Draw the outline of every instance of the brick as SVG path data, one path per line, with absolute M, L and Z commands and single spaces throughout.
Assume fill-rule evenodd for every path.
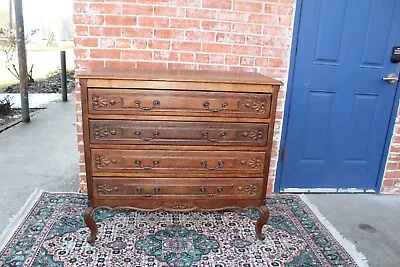
M 203 0 L 202 6 L 205 8 L 226 9 L 231 9 L 232 7 L 232 0 Z
M 89 27 L 89 34 L 92 36 L 99 36 L 106 37 L 104 36 L 111 37 L 117 37 L 121 36 L 121 27 L 100 27 L 93 26 Z
M 74 23 L 77 24 L 82 24 L 99 25 L 103 25 L 105 20 L 105 18 L 103 15 L 91 14 L 84 14 L 76 13 L 78 14 L 74 14 L 73 19 Z
M 186 62 L 194 62 L 195 56 L 195 54 L 193 53 L 188 53 L 180 52 L 179 55 L 179 61 Z
M 142 38 L 152 38 L 153 34 L 153 29 L 149 28 L 129 28 L 125 27 L 123 28 L 122 29 L 122 37 Z
M 167 67 L 167 63 L 163 62 L 137 62 L 137 68 L 152 69 L 150 68 L 162 69 L 166 69 Z
M 220 54 L 211 54 L 197 53 L 196 56 L 196 62 L 203 63 L 216 63 L 223 64 L 224 62 L 224 55 Z
M 167 28 L 169 25 L 169 20 L 168 18 L 158 17 L 138 17 L 138 25 L 142 27 L 160 27 Z
M 74 50 L 74 54 L 76 59 L 85 59 L 89 57 L 89 53 L 90 53 L 88 49 L 75 48 Z
M 184 17 L 185 15 L 185 9 L 183 8 L 167 6 L 154 6 L 154 15 L 157 16 L 176 17 Z
M 268 35 L 276 37 L 280 36 L 285 37 L 289 35 L 289 28 L 285 27 L 273 26 L 266 26 L 268 25 L 264 26 L 263 33 L 264 35 Z
M 115 48 L 115 38 L 113 37 L 109 38 L 100 38 L 99 41 L 99 48 Z
M 205 19 L 216 19 L 217 17 L 217 11 L 213 10 L 195 9 L 188 9 L 190 8 L 186 9 L 186 17 L 190 18 Z
M 166 40 L 149 40 L 148 43 L 148 48 L 153 49 L 169 50 L 171 46 L 171 45 L 170 41 Z
M 261 47 L 257 46 L 236 45 L 233 45 L 232 49 L 232 53 L 235 54 L 243 55 L 260 56 L 261 54 Z
M 146 5 L 128 4 L 122 4 L 122 14 L 125 15 L 131 15 L 135 16 L 142 15 L 151 16 L 153 13 L 153 7 L 151 6 Z
M 175 62 L 179 60 L 179 53 L 175 52 L 167 51 L 153 51 L 153 56 L 154 60 L 161 61 L 175 61 Z
M 262 26 L 257 24 L 248 24 L 240 23 L 236 23 L 234 24 L 233 25 L 233 32 L 239 33 L 252 34 L 261 34 L 262 32 Z
M 169 0 L 138 0 L 136 1 L 140 4 L 153 4 L 151 5 L 160 4 L 168 4 Z M 128 2 L 130 2 L 133 0 L 128 0 Z
M 287 66 L 286 65 L 285 63 L 288 61 L 278 58 L 270 58 L 269 61 L 268 66 L 273 67 L 278 67 L 282 68 Z
M 171 46 L 172 50 L 181 51 L 199 51 L 201 48 L 201 44 L 197 42 L 187 42 L 181 41 L 183 42 L 173 42 Z
M 122 53 L 122 58 L 125 60 L 152 60 L 152 52 L 150 51 L 146 51 L 128 50 L 123 50 Z
M 228 44 L 209 44 L 205 43 L 203 44 L 202 45 L 202 50 L 200 50 L 204 52 L 217 53 L 231 53 L 232 49 L 232 45 Z
M 265 4 L 264 11 L 264 13 L 269 14 L 289 15 L 292 15 L 293 13 L 293 7 L 291 6 L 281 5 L 269 4 Z
M 220 11 L 219 13 L 218 11 L 217 19 L 221 21 L 227 21 L 242 22 L 246 22 L 246 24 L 249 20 L 249 14 L 243 13 L 234 12 L 226 11 Z
M 246 37 L 246 44 L 252 45 L 267 46 L 274 46 L 276 38 L 271 36 L 260 35 L 254 36 L 252 36 L 250 35 Z
M 273 47 L 263 47 L 262 50 L 262 56 L 265 57 L 270 57 L 287 58 L 285 57 L 288 52 L 284 49 Z
M 116 38 L 115 41 L 115 47 L 119 48 L 123 48 L 126 49 L 131 48 L 132 40 L 129 38 Z
M 400 178 L 400 170 L 395 170 L 397 171 L 386 171 L 384 177 L 387 178 Z
M 105 67 L 104 66 L 104 60 L 96 60 L 90 59 L 92 60 L 75 60 L 75 64 L 78 69 L 99 68 Z
M 230 65 L 238 65 L 239 63 L 240 57 L 235 55 L 225 55 L 225 64 Z
M 280 18 L 276 15 L 266 14 L 252 14 L 249 19 L 250 24 L 251 23 L 255 23 L 269 25 L 277 25 L 278 23 L 278 18 Z
M 88 36 L 89 34 L 89 30 L 88 26 L 79 25 L 75 25 L 75 29 L 74 30 L 75 36 Z
M 202 29 L 206 30 L 221 31 L 230 31 L 232 26 L 232 24 L 228 22 L 222 22 L 206 21 L 202 21 Z
M 121 14 L 121 4 L 117 3 L 90 3 L 87 12 L 88 13 L 93 12 L 91 13 L 106 14 Z
M 255 60 L 255 58 L 253 57 L 240 57 L 240 65 L 245 66 L 254 66 Z
M 120 59 L 121 57 L 121 50 L 115 49 L 94 49 L 90 51 L 90 57 L 93 58 L 114 59 Z
M 105 67 L 110 68 L 126 68 L 131 69 L 135 68 L 135 62 L 131 61 L 106 61 L 105 63 Z
M 78 47 L 98 47 L 99 43 L 99 39 L 94 37 L 86 37 L 84 38 L 74 38 L 74 42 L 77 48 Z
M 191 70 L 197 69 L 197 65 L 196 64 L 180 63 L 168 63 L 168 68 L 171 69 L 193 69 Z
M 245 42 L 246 36 L 242 34 L 223 33 L 217 33 L 216 37 L 216 41 L 218 42 L 225 43 L 231 43 L 244 44 Z
M 105 19 L 105 21 L 106 25 L 113 26 L 136 26 L 137 24 L 137 17 L 133 16 L 127 16 L 111 15 L 107 15 Z
M 279 16 L 278 18 L 278 22 L 277 24 L 281 26 L 284 26 L 291 27 L 293 23 L 294 18 L 291 16 Z
M 147 47 L 147 41 L 145 40 L 137 40 L 133 39 L 132 41 L 131 48 L 134 49 L 146 49 Z
M 186 40 L 191 41 L 197 41 L 201 40 L 203 42 L 214 42 L 215 40 L 215 35 L 217 35 L 213 32 L 201 31 L 186 31 Z
M 240 1 L 234 0 L 233 3 L 233 10 L 236 11 L 254 12 L 255 13 L 262 12 L 263 10 L 263 8 L 262 3 L 253 2 L 245 1 Z
M 386 169 L 387 171 L 396 170 L 399 168 L 399 163 L 396 162 L 392 163 L 394 162 L 389 162 L 388 164 L 387 162 Z
M 161 29 L 154 29 L 154 37 L 157 38 L 166 39 L 170 39 L 183 40 L 185 37 L 185 33 L 183 30 L 179 30 Z
M 170 28 L 187 29 L 200 29 L 200 20 L 186 19 L 175 18 L 171 18 L 170 21 Z

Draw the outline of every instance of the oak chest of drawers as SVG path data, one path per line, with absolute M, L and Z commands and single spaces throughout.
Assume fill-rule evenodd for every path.
M 92 213 L 99 208 L 113 209 L 122 208 L 153 211 L 159 209 L 171 211 L 211 210 L 252 207 L 258 207 L 261 216 L 256 224 L 256 234 L 259 239 L 263 239 L 261 228 L 268 220 L 269 212 L 265 204 L 265 198 L 269 167 L 277 98 L 280 82 L 256 73 L 241 73 L 208 71 L 128 70 L 98 69 L 83 71 L 77 74 L 82 91 L 82 111 L 86 169 L 89 203 L 84 215 L 85 220 L 91 231 L 88 241 L 93 244 L 98 231 Z

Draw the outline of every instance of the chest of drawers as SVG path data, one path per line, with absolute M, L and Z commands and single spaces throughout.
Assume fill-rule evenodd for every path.
M 255 230 L 258 238 L 263 239 L 261 228 L 268 220 L 269 212 L 265 204 L 265 197 L 267 185 L 277 97 L 280 82 L 256 73 L 240 73 L 209 71 L 133 70 L 97 69 L 82 71 L 77 74 L 82 91 L 82 111 L 85 158 L 89 203 L 84 215 L 85 220 L 91 231 L 88 242 L 93 244 L 98 231 L 93 216 L 94 211 L 101 208 L 112 209 L 125 208 L 148 211 L 162 209 L 170 211 L 217 210 L 237 208 L 256 207 L 261 212 Z

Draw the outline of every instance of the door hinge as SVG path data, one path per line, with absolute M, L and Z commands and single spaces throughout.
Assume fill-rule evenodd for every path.
M 286 147 L 283 147 L 282 153 L 281 156 L 282 163 L 284 163 L 285 162 L 287 150 Z

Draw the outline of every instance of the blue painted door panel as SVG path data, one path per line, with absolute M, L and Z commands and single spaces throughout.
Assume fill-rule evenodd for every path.
M 291 97 L 285 146 L 287 150 L 286 159 L 283 164 L 280 189 L 296 188 L 375 189 L 395 94 L 398 83 L 391 84 L 381 79 L 391 73 L 399 74 L 400 64 L 390 63 L 392 46 L 400 46 L 400 0 L 303 0 L 300 21 Z

